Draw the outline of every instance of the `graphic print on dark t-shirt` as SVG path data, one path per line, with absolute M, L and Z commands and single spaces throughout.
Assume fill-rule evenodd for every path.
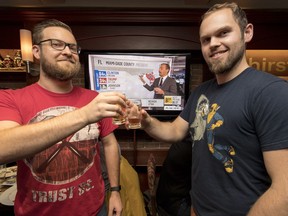
M 97 139 L 99 135 L 98 124 L 92 124 L 85 127 L 79 131 L 71 135 L 47 149 L 25 160 L 25 162 L 31 170 L 32 173 L 35 179 L 43 183 L 58 184 L 65 184 L 79 178 L 93 165 L 96 152 Z M 53 107 L 39 112 L 29 123 L 34 123 L 47 120 L 73 110 L 76 108 L 70 107 L 62 106 L 60 107 Z
M 212 155 L 219 161 L 223 164 L 226 172 L 231 173 L 233 172 L 234 164 L 233 159 L 230 157 L 236 154 L 234 149 L 232 146 L 219 143 L 215 143 L 214 137 L 217 132 L 217 128 L 221 127 L 224 123 L 224 118 L 217 112 L 221 107 L 216 103 L 210 104 L 209 100 L 205 95 L 201 95 L 197 102 L 196 114 L 194 120 L 190 126 L 191 136 L 194 141 L 201 140 L 204 136 L 206 131 L 206 135 L 208 148 Z

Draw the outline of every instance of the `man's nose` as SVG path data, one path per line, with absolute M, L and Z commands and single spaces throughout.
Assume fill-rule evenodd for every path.
M 72 55 L 72 53 L 69 47 L 69 46 L 66 45 L 64 49 L 64 50 L 61 51 L 68 55 Z
M 211 37 L 210 42 L 210 46 L 213 47 L 220 46 L 221 43 L 219 38 L 215 37 Z

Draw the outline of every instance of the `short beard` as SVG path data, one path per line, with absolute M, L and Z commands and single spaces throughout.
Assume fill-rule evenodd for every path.
M 60 67 L 56 64 L 51 64 L 48 62 L 44 60 L 45 61 L 41 61 L 41 65 L 42 69 L 46 75 L 48 77 L 55 80 L 62 81 L 66 81 L 70 80 L 76 76 L 79 72 L 81 67 L 81 64 L 78 62 L 76 62 L 73 68 L 70 69 L 72 70 L 67 70 L 66 68 Z
M 245 45 L 243 46 L 241 46 L 239 50 L 238 49 L 236 53 L 233 53 L 227 57 L 229 58 L 224 62 L 212 62 L 214 63 L 209 62 L 208 65 L 209 68 L 211 72 L 217 75 L 218 74 L 226 74 L 230 72 L 235 66 L 239 64 L 242 59 L 244 54 L 245 54 Z

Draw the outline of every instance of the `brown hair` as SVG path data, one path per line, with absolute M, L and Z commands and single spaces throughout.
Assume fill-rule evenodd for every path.
M 170 70 L 170 65 L 166 63 L 162 63 L 161 65 L 165 65 L 167 70 L 171 71 Z
M 54 19 L 47 19 L 49 20 L 45 20 L 35 25 L 33 29 L 33 34 L 32 36 L 33 40 L 33 44 L 37 44 L 41 41 L 43 36 L 42 34 L 44 29 L 46 29 L 48 27 L 60 27 L 64 28 L 72 33 L 72 31 L 70 27 L 66 24 L 58 20 Z
M 233 3 L 225 2 L 227 3 L 220 4 L 216 4 L 209 9 L 206 13 L 202 15 L 201 20 L 201 22 L 208 16 L 216 11 L 227 8 L 232 10 L 233 16 L 235 20 L 238 24 L 242 33 L 244 33 L 246 27 L 248 23 L 248 18 L 247 20 L 246 14 L 236 3 L 232 2 Z

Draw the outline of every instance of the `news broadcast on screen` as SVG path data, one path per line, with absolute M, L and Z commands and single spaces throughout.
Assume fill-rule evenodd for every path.
M 187 62 L 188 54 L 132 54 L 94 54 L 92 53 L 87 56 L 88 58 L 89 88 L 100 92 L 117 91 L 125 94 L 128 99 L 141 99 L 142 107 L 148 110 L 181 111 L 184 107 L 187 85 L 185 78 L 187 75 Z M 145 88 L 143 82 L 140 78 L 141 76 L 147 85 L 152 85 L 155 80 L 159 77 L 159 68 L 161 64 L 167 64 L 171 67 L 168 76 L 172 78 L 176 81 L 177 89 L 177 93 L 170 95 L 165 95 L 160 99 L 154 99 L 154 91 L 150 91 Z

